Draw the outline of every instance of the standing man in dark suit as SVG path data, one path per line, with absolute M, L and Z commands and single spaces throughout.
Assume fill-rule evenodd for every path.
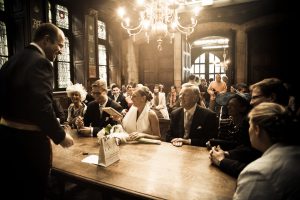
M 45 23 L 40 26 L 36 31 L 34 37 L 33 42 L 21 52 L 10 58 L 3 66 L 0 71 L 0 109 L 1 117 L 0 130 L 2 143 L 0 146 L 2 154 L 1 157 L 1 181 L 6 184 L 1 185 L 1 195 L 7 196 L 12 199 L 44 199 L 52 158 L 50 138 L 55 144 L 59 144 L 63 147 L 68 147 L 74 144 L 71 136 L 65 132 L 56 118 L 53 106 L 53 99 L 52 95 L 53 85 L 53 68 L 52 63 L 63 47 L 65 38 L 63 32 L 53 24 Z M 16 154 L 11 153 L 16 151 Z
M 96 137 L 98 132 L 104 127 L 105 127 L 109 124 L 114 125 L 118 123 L 112 119 L 109 114 L 103 111 L 102 110 L 103 107 L 111 107 L 121 113 L 122 111 L 122 106 L 108 97 L 107 92 L 108 92 L 107 85 L 106 81 L 105 81 L 101 79 L 96 81 L 92 84 L 92 95 L 94 96 L 95 100 L 92 102 L 90 102 L 84 115 L 84 118 L 78 118 L 76 122 L 79 134 L 81 134 L 84 136 L 92 136 Z
M 197 103 L 199 99 L 200 92 L 198 86 L 191 84 L 182 87 L 180 94 L 180 99 L 181 107 L 173 111 L 172 111 L 170 120 L 170 128 L 167 133 L 166 137 L 166 141 L 171 142 L 175 146 L 189 145 L 202 146 L 206 146 L 206 143 L 208 140 L 217 136 L 217 119 L 216 114 L 208 109 L 199 106 Z

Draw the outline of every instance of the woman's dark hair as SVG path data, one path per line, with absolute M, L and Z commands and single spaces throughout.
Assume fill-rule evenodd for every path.
M 234 94 L 228 98 L 227 104 L 228 106 L 228 104 L 231 99 L 235 99 L 239 102 L 241 106 L 245 107 L 245 113 L 243 114 L 247 114 L 251 109 L 252 108 L 249 101 L 246 96 L 241 96 L 244 94 L 238 95 L 240 94 Z

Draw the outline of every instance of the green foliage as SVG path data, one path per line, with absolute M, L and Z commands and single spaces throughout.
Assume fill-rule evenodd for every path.
M 108 124 L 105 128 L 105 135 L 109 135 L 110 133 L 111 128 L 112 128 L 111 124 Z

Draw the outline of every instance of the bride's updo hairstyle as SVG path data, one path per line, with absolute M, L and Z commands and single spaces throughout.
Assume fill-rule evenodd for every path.
M 138 88 L 137 91 L 141 96 L 145 96 L 147 101 L 151 101 L 153 97 L 152 98 L 152 94 L 151 92 L 147 86 L 142 86 Z

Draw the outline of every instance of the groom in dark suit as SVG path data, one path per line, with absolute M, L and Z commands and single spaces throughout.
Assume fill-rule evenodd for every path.
M 103 107 L 111 107 L 121 113 L 123 109 L 121 105 L 109 98 L 107 94 L 108 90 L 106 81 L 99 79 L 92 84 L 92 95 L 94 96 L 95 100 L 89 103 L 83 119 L 79 118 L 77 119 L 76 123 L 78 130 L 78 132 L 84 136 L 91 136 L 96 137 L 98 132 L 104 127 L 105 127 L 109 124 L 114 125 L 118 123 L 112 119 L 109 114 L 103 111 L 102 110 Z
M 197 103 L 199 101 L 200 93 L 199 89 L 196 85 L 188 84 L 183 87 L 180 92 L 180 99 L 181 107 L 175 110 L 171 113 L 170 122 L 170 128 L 167 132 L 166 139 L 167 142 L 171 142 L 175 146 L 189 145 L 202 146 L 206 146 L 206 143 L 208 140 L 217 136 L 218 126 L 216 114 L 208 109 L 199 106 Z

